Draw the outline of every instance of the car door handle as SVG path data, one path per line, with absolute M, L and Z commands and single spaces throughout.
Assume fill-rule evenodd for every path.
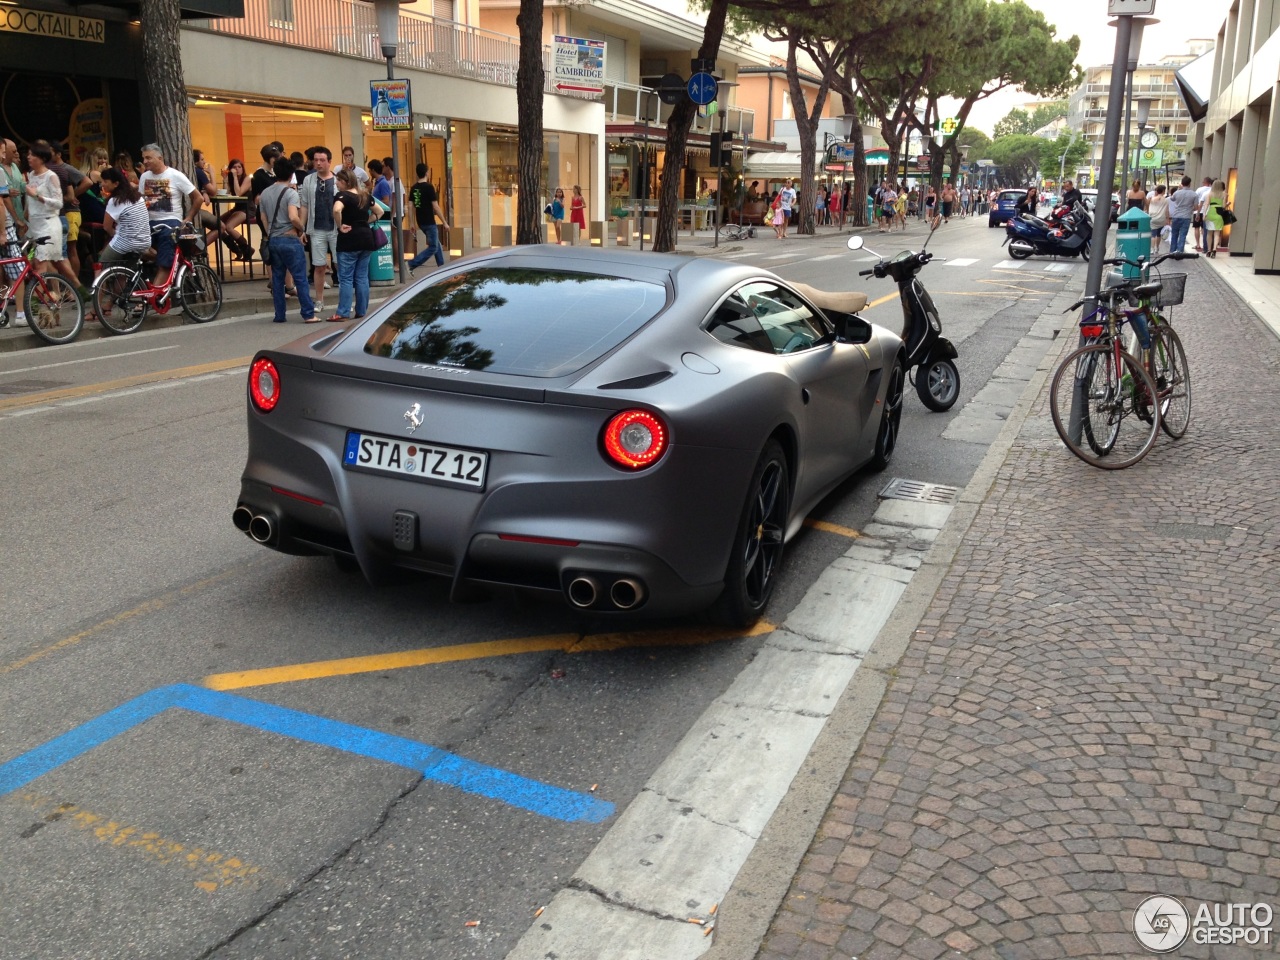
M 807 405 L 810 401 L 810 393 L 807 388 L 802 388 L 801 392 L 801 396 L 803 404 Z

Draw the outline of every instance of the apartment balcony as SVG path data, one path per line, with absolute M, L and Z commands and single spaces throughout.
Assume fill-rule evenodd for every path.
M 656 92 L 650 88 L 630 83 L 606 81 L 603 99 L 606 115 L 605 124 L 616 125 L 643 126 L 647 113 L 649 124 L 655 128 L 666 124 L 674 108 L 660 101 Z M 733 132 L 739 141 L 754 137 L 755 111 L 730 106 L 726 112 L 725 129 Z M 721 130 L 719 115 L 696 117 L 691 132 L 706 135 Z

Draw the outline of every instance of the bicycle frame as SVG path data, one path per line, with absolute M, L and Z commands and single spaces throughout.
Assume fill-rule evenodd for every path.
M 29 241 L 25 241 L 20 245 L 21 253 L 17 256 L 0 258 L 0 312 L 6 311 L 11 302 L 17 303 L 17 290 L 25 283 L 35 283 L 42 294 L 48 295 L 48 286 L 43 278 L 47 275 L 36 269 L 35 262 L 32 256 L 34 245 Z M 3 269 L 5 265 L 22 262 L 23 269 L 18 279 L 9 281 Z M 19 311 L 23 307 L 19 303 Z
M 135 281 L 129 295 L 130 299 L 146 305 L 160 315 L 166 315 L 173 304 L 172 292 L 178 288 L 185 273 L 191 268 L 192 263 L 181 251 L 180 247 L 175 245 L 174 259 L 168 274 L 160 284 L 149 281 L 142 286 L 135 286 L 141 278 L 143 268 L 140 264 L 134 269 Z M 94 285 L 96 289 L 98 280 L 104 273 L 99 273 Z

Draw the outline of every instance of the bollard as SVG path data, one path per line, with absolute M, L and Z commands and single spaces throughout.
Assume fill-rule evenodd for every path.
M 590 235 L 590 244 L 594 246 L 605 247 L 614 245 L 613 229 L 614 225 L 613 221 L 591 221 L 589 225 Z
M 512 246 L 514 242 L 513 233 L 513 227 L 509 225 L 493 225 L 491 228 L 491 247 L 500 248 Z

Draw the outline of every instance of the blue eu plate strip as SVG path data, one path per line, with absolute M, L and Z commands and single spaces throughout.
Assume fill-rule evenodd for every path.
M 358 453 L 360 438 L 360 433 L 354 432 L 348 432 L 344 454 L 344 463 L 349 465 L 356 463 Z
M 553 819 L 569 822 L 602 822 L 614 813 L 614 805 L 586 794 L 570 791 L 475 762 L 426 744 L 231 694 L 183 684 L 152 690 L 0 766 L 0 796 L 6 795 L 169 708 L 178 707 L 310 743 L 419 771 L 427 779 Z

